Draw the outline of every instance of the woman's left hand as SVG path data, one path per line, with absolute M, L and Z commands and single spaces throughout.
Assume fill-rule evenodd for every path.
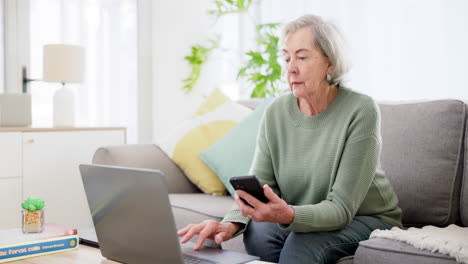
M 240 210 L 242 215 L 251 219 L 257 222 L 268 222 L 284 224 L 291 224 L 294 219 L 295 213 L 293 208 L 288 205 L 285 201 L 275 194 L 271 188 L 266 184 L 263 187 L 264 195 L 269 199 L 269 203 L 264 203 L 260 201 L 248 193 L 241 190 L 237 190 L 235 198 L 237 204 Z M 239 197 L 245 199 L 253 208 L 244 203 Z

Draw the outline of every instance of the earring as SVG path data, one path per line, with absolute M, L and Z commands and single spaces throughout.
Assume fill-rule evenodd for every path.
M 327 74 L 326 77 L 327 82 L 330 83 L 331 83 L 332 79 L 330 74 Z

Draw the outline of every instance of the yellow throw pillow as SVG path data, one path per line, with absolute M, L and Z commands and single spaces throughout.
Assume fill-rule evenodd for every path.
M 195 114 L 196 116 L 200 116 L 212 111 L 221 105 L 229 100 L 219 89 L 215 89 L 206 99 L 204 103 L 199 107 Z
M 199 153 L 207 149 L 252 112 L 252 110 L 229 100 L 219 91 L 215 91 L 216 95 L 208 97 L 206 101 L 196 113 L 203 113 L 199 115 L 196 114 L 193 118 L 186 120 L 172 131 L 167 138 L 158 143 L 160 146 L 184 172 L 189 179 L 199 188 L 206 193 L 214 195 L 226 195 L 226 190 L 223 184 L 216 174 L 199 158 Z M 225 101 L 219 103 L 220 99 Z

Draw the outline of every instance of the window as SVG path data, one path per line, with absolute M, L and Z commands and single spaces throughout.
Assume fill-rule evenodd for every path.
M 29 77 L 38 79 L 42 77 L 42 60 L 43 46 L 47 44 L 56 44 L 60 43 L 80 45 L 85 48 L 85 81 L 80 84 L 65 84 L 74 88 L 77 107 L 76 120 L 78 126 L 127 126 L 127 139 L 129 143 L 136 142 L 137 132 L 137 25 L 137 0 L 46 0 L 38 1 L 30 0 L 30 64 Z M 32 82 L 29 86 L 33 103 L 33 126 L 52 126 L 52 105 L 54 92 L 60 87 L 61 83 Z

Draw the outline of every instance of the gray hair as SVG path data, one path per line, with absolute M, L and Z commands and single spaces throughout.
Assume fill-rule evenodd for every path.
M 319 48 L 324 56 L 329 59 L 330 63 L 334 66 L 334 70 L 331 76 L 330 84 L 338 84 L 343 83 L 345 74 L 350 70 L 351 64 L 349 58 L 346 53 L 346 43 L 341 32 L 335 24 L 323 20 L 320 16 L 308 14 L 309 15 L 304 15 L 289 23 L 284 27 L 283 34 L 284 39 L 288 33 L 292 33 L 306 27 L 310 27 L 314 34 L 314 46 Z

